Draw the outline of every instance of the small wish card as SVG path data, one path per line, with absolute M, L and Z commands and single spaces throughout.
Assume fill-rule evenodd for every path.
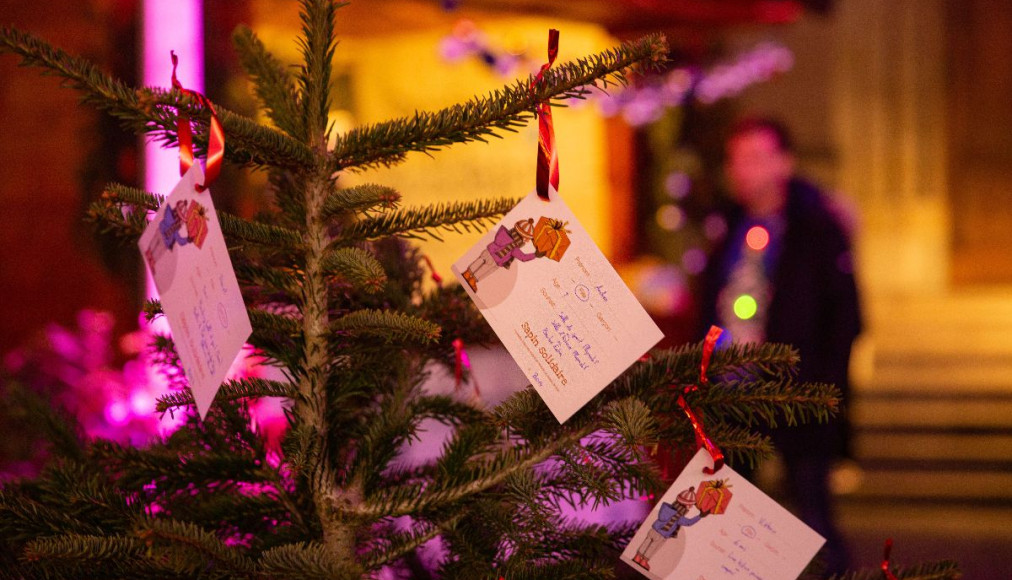
M 199 164 L 194 163 L 162 205 L 140 238 L 139 246 L 154 280 L 186 376 L 190 385 L 200 416 L 205 416 L 221 383 L 252 329 L 226 247 L 209 191 L 198 193 L 194 185 L 205 180 Z
M 654 508 L 622 554 L 622 559 L 645 576 L 652 579 L 731 580 L 781 580 L 797 578 L 824 543 L 824 539 L 726 465 L 713 475 L 705 475 L 702 467 L 711 465 L 710 455 L 702 448 L 694 457 Z
M 661 339 L 663 335 L 556 192 L 548 203 L 532 192 L 451 268 L 456 276 L 557 419 L 563 423 Z

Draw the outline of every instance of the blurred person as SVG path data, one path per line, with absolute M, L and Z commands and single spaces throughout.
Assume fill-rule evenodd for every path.
M 777 428 L 770 432 L 774 445 L 783 456 L 789 494 L 796 505 L 799 517 L 827 540 L 825 555 L 829 573 L 841 573 L 849 567 L 847 548 L 835 524 L 829 484 L 830 469 L 838 459 L 850 456 L 847 405 L 849 398 L 848 366 L 852 345 L 862 326 L 852 262 L 850 232 L 852 220 L 816 186 L 796 175 L 791 137 L 785 127 L 773 119 L 745 118 L 734 124 L 725 145 L 725 171 L 733 205 L 724 212 L 728 233 L 716 247 L 703 278 L 702 323 L 722 325 L 732 341 L 739 343 L 764 342 L 788 343 L 800 352 L 799 381 L 834 383 L 844 396 L 840 413 L 829 422 Z

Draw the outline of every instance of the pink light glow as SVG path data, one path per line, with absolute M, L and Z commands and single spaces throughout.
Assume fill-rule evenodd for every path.
M 116 426 L 120 426 L 126 423 L 130 417 L 130 410 L 127 404 L 122 401 L 117 400 L 110 403 L 106 408 L 106 417 L 110 424 Z
M 202 92 L 204 88 L 203 21 L 202 0 L 143 0 L 143 85 L 155 87 L 170 87 L 172 70 L 171 51 L 175 51 L 181 61 L 176 74 L 184 88 Z M 146 140 L 144 151 L 145 188 L 149 191 L 167 195 L 179 180 L 179 156 L 176 148 L 164 149 L 159 142 Z M 146 297 L 158 298 L 150 273 L 147 278 Z M 162 322 L 155 325 L 154 329 L 160 333 L 168 333 L 167 323 Z
M 202 0 L 143 0 L 143 67 L 142 76 L 144 86 L 161 87 L 170 87 L 172 71 L 171 52 L 175 51 L 179 58 L 177 76 L 184 87 L 202 92 L 204 88 L 204 60 Z M 163 148 L 159 142 L 146 140 L 144 150 L 145 190 L 167 195 L 179 180 L 179 154 L 176 148 Z M 159 334 L 170 334 L 166 319 L 162 317 L 152 323 L 148 329 Z M 158 294 L 149 271 L 146 277 L 145 295 L 149 298 L 157 298 Z M 148 367 L 149 380 L 158 380 L 157 370 L 153 367 Z
M 177 75 L 184 88 L 203 92 L 204 88 L 204 68 L 202 0 L 145 0 L 143 8 L 143 84 L 147 86 L 170 87 L 172 68 L 169 51 L 175 51 L 180 60 Z M 179 179 L 178 151 L 174 149 L 163 149 L 159 144 L 148 142 L 145 147 L 145 185 L 148 190 L 157 193 L 168 194 Z

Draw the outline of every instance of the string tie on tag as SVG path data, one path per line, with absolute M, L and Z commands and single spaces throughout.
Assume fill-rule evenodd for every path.
M 558 191 L 559 183 L 559 173 L 558 156 L 555 144 L 555 136 L 549 99 L 537 101 L 535 108 L 535 113 L 539 121 L 537 166 L 536 171 L 536 188 L 537 194 L 543 201 L 549 201 L 549 185 Z M 548 41 L 548 62 L 544 64 L 530 84 L 531 97 L 536 97 L 537 90 L 543 81 L 545 73 L 553 64 L 558 54 L 559 33 L 558 29 L 550 29 Z
M 201 106 L 207 108 L 210 112 L 209 135 L 204 184 L 196 184 L 196 190 L 203 193 L 218 177 L 223 159 L 224 145 L 224 132 L 212 103 L 201 93 L 184 88 L 179 81 L 176 74 L 178 59 L 174 51 L 170 51 L 173 68 L 171 77 L 172 87 L 195 100 Z M 179 110 L 177 117 L 177 131 L 180 153 L 180 175 L 185 174 L 194 163 L 194 159 L 191 128 L 188 115 Z
M 684 394 L 698 390 L 698 386 L 690 385 L 683 388 L 683 392 L 678 397 L 678 403 L 686 415 L 692 425 L 696 440 L 697 448 L 705 447 L 710 455 L 713 462 L 713 468 L 704 467 L 703 472 L 709 475 L 714 474 L 724 466 L 724 456 L 722 452 L 706 434 L 701 420 L 688 404 L 685 399 Z M 723 331 L 718 327 L 712 325 L 704 340 L 703 347 L 699 383 L 701 385 L 709 383 L 707 373 L 711 358 L 718 340 Z
M 893 543 L 892 538 L 888 538 L 885 542 L 883 559 L 881 567 L 885 580 L 898 580 L 896 576 L 890 571 L 890 560 Z

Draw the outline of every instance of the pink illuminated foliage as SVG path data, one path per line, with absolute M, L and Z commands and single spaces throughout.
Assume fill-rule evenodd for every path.
M 117 338 L 114 334 L 115 320 L 108 312 L 83 310 L 77 315 L 76 328 L 51 323 L 26 345 L 6 353 L 0 362 L 0 381 L 5 396 L 18 389 L 34 394 L 71 416 L 89 439 L 104 439 L 125 445 L 144 446 L 170 435 L 186 420 L 186 411 L 157 412 L 157 398 L 172 389 L 185 388 L 185 379 L 177 367 L 149 347 L 154 336 L 147 326 Z M 42 432 L 31 424 L 12 430 L 0 446 L 0 479 L 35 475 L 47 456 Z M 281 438 L 287 426 L 280 401 L 264 398 L 250 405 L 249 414 L 254 427 L 265 439 L 270 457 L 277 457 Z M 248 347 L 234 362 L 228 378 L 256 377 L 271 369 L 259 365 L 261 359 Z M 18 423 L 16 411 L 0 411 L 0 417 Z

